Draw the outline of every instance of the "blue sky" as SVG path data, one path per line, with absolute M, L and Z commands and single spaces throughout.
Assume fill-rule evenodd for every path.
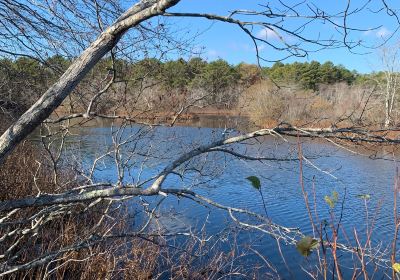
M 329 60 L 337 64 L 341 64 L 350 69 L 354 69 L 360 72 L 369 72 L 380 69 L 379 57 L 377 49 L 369 48 L 380 44 L 384 39 L 392 37 L 388 43 L 391 47 L 398 42 L 397 22 L 395 18 L 387 16 L 386 10 L 382 10 L 382 0 L 372 0 L 369 7 L 349 17 L 346 25 L 363 30 L 357 31 L 350 31 L 348 38 L 355 41 L 360 41 L 367 47 L 359 47 L 352 50 L 357 54 L 352 53 L 346 48 L 327 49 L 309 53 L 306 58 L 288 58 L 284 62 L 316 60 L 322 62 Z M 222 58 L 233 64 L 243 62 L 252 63 L 256 62 L 255 48 L 250 38 L 236 26 L 227 23 L 213 22 L 205 19 L 191 18 L 176 18 L 171 21 L 177 27 L 190 30 L 193 34 L 197 32 L 202 34 L 192 43 L 199 48 L 204 47 L 202 52 L 204 57 L 210 60 Z M 269 4 L 264 0 L 182 0 L 177 6 L 169 11 L 174 12 L 197 12 L 217 14 L 226 16 L 235 9 L 256 10 L 260 11 L 264 9 L 258 4 Z M 314 39 L 323 38 L 334 38 L 342 41 L 343 36 L 337 32 L 332 24 L 325 22 L 312 22 L 300 34 L 305 37 Z M 341 12 L 346 8 L 347 0 L 305 1 L 309 4 L 314 5 L 331 14 Z M 304 19 L 295 19 L 287 20 L 282 24 L 279 19 L 271 19 L 253 16 L 244 18 L 247 20 L 271 22 L 292 30 L 304 24 Z M 269 43 L 280 45 L 280 40 L 276 34 L 261 27 L 256 27 L 252 33 L 262 38 L 266 38 Z M 283 52 L 269 48 L 264 44 L 260 42 L 261 55 L 268 60 L 277 60 L 286 56 Z M 366 4 L 368 0 L 352 0 L 349 12 Z M 388 5 L 400 13 L 400 1 L 396 0 L 386 1 Z M 281 32 L 278 34 L 290 43 L 299 42 L 292 36 Z M 302 4 L 297 8 L 302 14 L 310 12 L 306 5 Z M 317 46 L 309 44 L 303 44 L 304 48 L 315 50 Z M 277 7 L 279 1 L 269 1 L 271 7 Z M 294 4 L 299 2 L 291 0 L 286 0 L 285 4 Z M 335 23 L 343 24 L 343 19 L 335 18 Z M 262 65 L 268 66 L 272 63 L 263 62 Z

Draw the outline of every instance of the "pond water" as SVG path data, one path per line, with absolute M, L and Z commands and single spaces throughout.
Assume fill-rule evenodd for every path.
M 258 191 L 252 187 L 246 177 L 255 176 L 260 177 L 267 213 L 273 222 L 288 227 L 297 227 L 305 234 L 312 235 L 312 229 L 303 198 L 300 181 L 300 165 L 298 159 L 298 139 L 288 139 L 288 143 L 278 137 L 263 137 L 263 138 L 229 146 L 237 151 L 254 156 L 260 155 L 293 160 L 289 161 L 244 161 L 227 154 L 216 152 L 197 157 L 177 170 L 182 176 L 170 175 L 164 184 L 163 188 L 189 188 L 222 204 L 247 209 L 261 214 L 265 214 L 261 197 Z M 339 240 L 354 245 L 354 227 L 357 231 L 361 242 L 366 241 L 366 228 L 373 228 L 371 246 L 379 246 L 383 249 L 390 245 L 393 235 L 393 191 L 397 162 L 390 158 L 372 160 L 365 156 L 352 153 L 329 143 L 318 140 L 300 140 L 304 156 L 309 160 L 303 161 L 304 184 L 314 214 L 314 189 L 319 221 L 330 220 L 330 208 L 324 198 L 336 191 L 340 202 L 344 200 L 343 206 L 338 202 L 333 209 L 336 221 L 342 216 Z M 196 124 L 200 127 L 192 126 L 158 127 L 127 126 L 123 127 L 111 127 L 109 123 L 97 123 L 96 125 L 77 129 L 67 142 L 74 157 L 87 170 L 95 158 L 112 150 L 113 142 L 126 142 L 120 148 L 120 156 L 127 164 L 121 168 L 116 167 L 113 153 L 99 161 L 94 175 L 98 182 L 105 181 L 116 182 L 118 175 L 118 169 L 125 183 L 134 183 L 144 182 L 161 170 L 170 162 L 181 154 L 204 143 L 238 134 L 238 130 L 227 130 L 226 127 L 240 127 L 238 118 L 220 123 L 213 118 Z M 219 233 L 228 227 L 234 227 L 234 224 L 225 211 L 204 207 L 192 201 L 168 196 L 161 205 L 159 210 L 162 216 L 161 223 L 165 230 L 176 232 L 199 229 L 206 221 L 206 232 L 211 235 Z M 289 269 L 285 265 L 276 243 L 271 237 L 254 230 L 246 231 L 242 229 L 238 233 L 235 240 L 239 245 L 250 244 L 267 259 L 276 268 L 283 279 L 310 279 L 303 269 L 314 268 L 313 255 L 307 258 L 302 257 L 294 246 L 282 244 L 282 250 Z M 346 279 L 351 276 L 354 258 L 349 254 L 339 252 L 340 262 Z M 264 263 L 257 255 L 253 254 L 240 261 L 251 265 Z M 153 206 L 159 199 L 143 198 Z M 370 199 L 365 201 L 358 196 L 362 194 L 370 194 Z M 376 274 L 382 276 L 391 270 L 383 269 Z M 231 246 L 231 241 L 226 241 L 227 248 Z M 132 200 L 132 212 L 136 201 Z

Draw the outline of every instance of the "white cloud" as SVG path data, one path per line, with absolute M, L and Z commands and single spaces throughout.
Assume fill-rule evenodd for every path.
M 258 45 L 258 51 L 264 51 L 262 50 L 266 49 L 266 45 L 264 44 L 260 45 Z
M 376 31 L 376 34 L 375 32 L 376 37 L 383 38 L 384 38 L 390 35 L 391 34 L 391 30 L 390 32 L 387 28 L 384 27 L 382 27 Z
M 278 32 L 270 28 L 264 28 L 258 32 L 256 36 L 261 39 L 267 40 L 270 39 L 276 39 L 274 40 L 280 39 L 280 34 L 278 34 Z
M 209 58 L 214 58 L 219 57 L 219 52 L 213 49 L 209 49 L 211 50 L 208 50 L 207 55 Z
M 363 35 L 368 36 L 373 34 L 373 30 L 370 29 L 365 31 L 364 30 Z
M 382 27 L 376 30 L 374 29 L 370 29 L 363 32 L 363 35 L 368 36 L 374 36 L 380 38 L 385 38 L 389 36 L 392 32 L 385 27 Z

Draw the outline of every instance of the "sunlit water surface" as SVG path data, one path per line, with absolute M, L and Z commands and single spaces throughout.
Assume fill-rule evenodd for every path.
M 302 140 L 301 144 L 304 156 L 310 161 L 303 161 L 304 184 L 309 196 L 311 209 L 314 213 L 314 189 L 319 221 L 330 220 L 329 207 L 323 197 L 337 191 L 340 203 L 345 197 L 343 206 L 338 202 L 334 209 L 334 214 L 337 222 L 342 212 L 342 225 L 345 232 L 340 231 L 340 239 L 345 242 L 346 236 L 354 246 L 354 229 L 356 229 L 361 241 L 365 241 L 367 227 L 365 201 L 357 196 L 361 194 L 369 194 L 371 198 L 367 201 L 369 223 L 368 228 L 373 227 L 372 246 L 389 246 L 393 236 L 393 187 L 397 164 L 390 158 L 374 160 L 362 155 L 355 154 L 323 141 Z M 250 210 L 265 215 L 260 193 L 251 186 L 245 177 L 258 176 L 261 180 L 263 193 L 268 214 L 273 222 L 289 227 L 299 227 L 305 234 L 312 235 L 312 230 L 302 194 L 299 175 L 300 165 L 298 160 L 278 162 L 270 161 L 261 162 L 240 160 L 231 155 L 225 155 L 220 152 L 215 152 L 208 155 L 203 155 L 192 160 L 182 178 L 171 174 L 164 184 L 163 188 L 189 188 L 222 204 Z M 236 130 L 226 130 L 225 126 L 236 126 L 238 119 L 227 123 L 210 118 L 194 125 L 203 127 L 190 126 L 156 127 L 128 126 L 118 132 L 119 127 L 112 127 L 108 124 L 100 123 L 96 125 L 77 129 L 74 136 L 70 136 L 67 142 L 71 148 L 71 154 L 87 168 L 95 158 L 111 150 L 114 141 L 129 141 L 121 148 L 123 160 L 129 155 L 134 154 L 124 172 L 124 183 L 134 183 L 143 181 L 156 174 L 170 162 L 181 154 L 199 145 L 238 134 Z M 190 229 L 194 231 L 199 230 L 205 222 L 207 234 L 213 235 L 235 225 L 225 211 L 202 206 L 192 201 L 168 196 L 159 208 L 162 217 L 160 225 L 170 232 L 184 232 Z M 240 245 L 250 244 L 267 259 L 285 279 L 309 279 L 307 275 L 301 268 L 313 268 L 313 256 L 305 258 L 298 253 L 295 247 L 282 244 L 282 250 L 289 268 L 285 266 L 275 241 L 267 235 L 254 231 L 247 231 L 238 229 L 236 242 Z M 298 159 L 298 139 L 290 139 L 287 143 L 276 137 L 265 137 L 258 140 L 232 146 L 237 151 L 255 156 L 260 155 L 288 159 Z M 113 152 L 98 163 L 95 175 L 97 181 L 117 181 L 117 172 Z M 354 261 L 349 254 L 339 253 L 345 276 L 350 277 Z M 262 260 L 253 253 L 237 261 L 248 265 L 263 264 Z M 228 250 L 233 242 L 233 234 L 224 239 Z M 159 200 L 143 198 L 153 205 Z M 132 212 L 137 201 L 132 200 Z M 193 169 L 201 171 L 201 175 Z

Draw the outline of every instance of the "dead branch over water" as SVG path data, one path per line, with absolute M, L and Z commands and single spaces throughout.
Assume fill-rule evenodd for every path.
M 276 242 L 278 252 L 289 274 L 293 275 L 280 244 L 300 247 L 307 256 L 317 250 L 317 263 L 301 268 L 312 278 L 343 278 L 343 267 L 339 254 L 345 252 L 355 257 L 353 280 L 362 275 L 368 279 L 370 269 L 397 276 L 391 268 L 396 262 L 396 246 L 399 223 L 396 202 L 394 206 L 395 231 L 391 248 L 381 245 L 371 246 L 373 228 L 368 211 L 367 196 L 363 197 L 366 211 L 367 237 L 365 241 L 354 229 L 355 246 L 349 239 L 342 224 L 346 192 L 340 202 L 337 193 L 325 198 L 330 208 L 328 221 L 319 221 L 316 202 L 312 203 L 304 186 L 302 167 L 305 162 L 317 171 L 336 178 L 327 171 L 321 169 L 302 153 L 301 144 L 297 146 L 297 156 L 278 157 L 265 153 L 250 153 L 247 148 L 256 146 L 268 137 L 287 144 L 294 137 L 301 139 L 319 139 L 354 154 L 362 154 L 354 145 L 396 147 L 399 143 L 397 127 L 392 128 L 398 73 L 387 71 L 386 84 L 375 84 L 350 106 L 352 113 L 344 110 L 343 118 L 327 127 L 315 127 L 321 119 L 313 120 L 313 125 L 294 125 L 281 121 L 282 112 L 275 109 L 279 102 L 268 100 L 282 87 L 271 78 L 274 90 L 266 95 L 268 108 L 278 112 L 274 119 L 279 125 L 247 133 L 225 130 L 198 142 L 187 143 L 179 136 L 156 139 L 156 126 L 173 126 L 188 109 L 209 104 L 234 104 L 247 85 L 242 84 L 239 90 L 218 94 L 226 81 L 219 81 L 211 86 L 193 82 L 190 95 L 185 87 L 179 85 L 160 89 L 160 82 L 149 74 L 157 61 L 147 60 L 150 54 L 163 60 L 169 52 L 180 51 L 190 53 L 191 38 L 177 40 L 169 19 L 200 18 L 233 25 L 246 34 L 254 46 L 258 64 L 272 60 L 261 55 L 260 47 L 279 53 L 279 60 L 289 57 L 302 57 L 322 49 L 347 48 L 350 52 L 364 46 L 350 34 L 376 30 L 381 26 L 365 27 L 349 26 L 349 21 L 359 13 L 382 14 L 395 21 L 398 30 L 400 21 L 396 12 L 386 1 L 378 1 L 378 7 L 370 7 L 371 1 L 354 8 L 349 0 L 341 11 L 329 12 L 307 1 L 294 4 L 282 1 L 260 5 L 257 10 L 237 9 L 225 15 L 192 11 L 176 12 L 173 8 L 185 0 L 142 0 L 127 8 L 122 1 L 14 1 L 0 0 L 0 53 L 13 59 L 24 57 L 40 63 L 53 73 L 54 80 L 44 78 L 42 86 L 34 89 L 35 97 L 23 104 L 28 109 L 0 135 L 0 185 L 2 189 L 0 208 L 0 275 L 12 278 L 69 278 L 78 275 L 82 278 L 118 278 L 155 279 L 167 276 L 179 279 L 216 279 L 224 277 L 279 278 L 280 271 L 254 247 L 241 248 L 236 240 L 236 232 L 251 231 L 266 235 Z M 266 215 L 215 201 L 201 192 L 201 187 L 219 177 L 230 160 L 275 164 L 290 162 L 299 165 L 301 185 L 314 236 L 307 236 L 295 225 L 281 225 L 268 216 L 259 178 L 248 177 L 261 196 Z M 164 218 L 160 209 L 170 197 L 222 211 L 237 226 L 208 235 L 206 229 L 208 215 L 199 229 L 172 230 L 162 225 Z M 105 150 L 99 149 L 88 164 L 70 137 L 87 123 L 96 119 L 120 120 L 110 126 L 110 139 Z M 377 87 L 389 89 L 384 96 L 385 104 L 384 128 L 374 129 L 372 125 L 363 126 L 363 118 L 370 105 Z M 166 92 L 174 106 L 164 100 L 164 106 L 174 112 L 169 123 L 147 123 L 138 117 L 161 108 L 163 96 L 159 93 Z M 122 75 L 124 63 L 138 62 L 138 57 L 145 58 L 137 66 L 144 68 L 144 76 Z M 248 269 L 239 262 L 251 253 L 262 260 L 263 267 Z M 329 24 L 333 34 L 311 34 L 303 31 L 315 24 Z M 183 187 L 172 186 L 167 179 L 175 176 L 183 180 L 188 173 L 197 176 Z M 0 104 L 2 112 L 18 106 L 15 100 L 8 98 Z M 39 130 L 39 145 L 31 144 L 26 139 L 35 129 Z M 275 35 L 276 41 L 255 33 L 260 29 Z M 22 88 L 17 87 L 6 90 L 4 96 L 15 96 Z M 105 180 L 98 173 L 111 170 L 116 173 Z M 342 127 L 342 119 L 353 120 L 357 114 L 355 123 Z M 93 67 L 102 63 L 106 64 L 98 75 Z M 394 185 L 394 202 L 398 194 L 397 176 Z M 56 110 L 61 105 L 65 114 L 58 116 Z M 64 57 L 68 57 L 70 63 L 62 66 Z M 10 84 L 1 80 L 0 89 Z M 136 178 L 129 173 L 139 169 Z M 222 156 L 224 162 L 212 157 Z M 244 73 L 252 67 L 244 67 Z M 342 234 L 348 242 L 342 242 Z M 176 70 L 174 65 L 167 70 Z M 339 208 L 339 214 L 332 209 Z

